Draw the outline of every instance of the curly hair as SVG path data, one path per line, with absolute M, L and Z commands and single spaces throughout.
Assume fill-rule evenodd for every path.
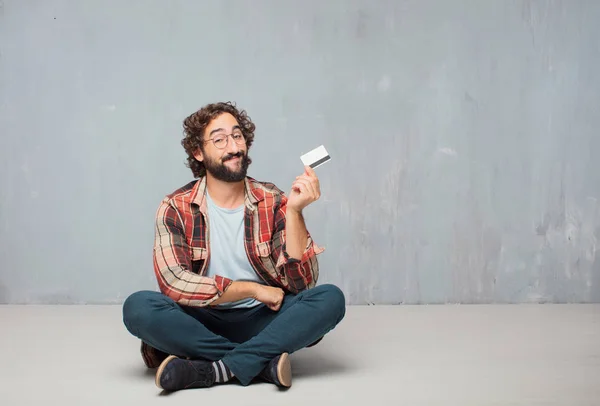
M 254 137 L 255 125 L 244 110 L 240 110 L 231 102 L 220 102 L 206 105 L 196 112 L 187 117 L 183 122 L 184 132 L 184 137 L 181 142 L 188 156 L 186 167 L 190 168 L 195 178 L 199 178 L 205 176 L 206 172 L 203 162 L 198 161 L 193 155 L 199 150 L 204 151 L 203 147 L 204 133 L 207 127 L 212 120 L 224 113 L 230 113 L 236 119 L 239 124 L 245 139 L 248 150 L 253 142 Z

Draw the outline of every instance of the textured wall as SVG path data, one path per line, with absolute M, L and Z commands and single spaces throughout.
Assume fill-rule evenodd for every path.
M 600 2 L 591 1 L 253 1 L 61 1 L 5 0 L 0 3 L 0 303 L 113 303 L 137 289 L 156 288 L 152 269 L 153 215 L 162 196 L 191 180 L 180 144 L 182 118 L 202 105 L 215 100 L 234 100 L 249 112 L 258 127 L 250 175 L 277 183 L 285 191 L 302 168 L 298 156 L 323 142 L 334 159 L 319 170 L 324 198 L 306 211 L 310 231 L 327 250 L 321 257 L 321 281 L 340 284 L 350 303 L 600 302 L 600 51 Z

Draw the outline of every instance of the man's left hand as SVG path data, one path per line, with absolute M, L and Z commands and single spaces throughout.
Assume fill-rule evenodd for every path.
M 318 178 L 314 170 L 309 166 L 305 166 L 305 172 L 301 175 L 296 177 L 296 178 L 292 185 L 292 188 L 288 197 L 287 208 L 289 210 L 294 210 L 299 213 L 307 206 L 320 198 L 321 192 Z

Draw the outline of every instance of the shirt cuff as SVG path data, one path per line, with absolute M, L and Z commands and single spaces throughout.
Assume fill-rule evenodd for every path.
M 217 295 L 220 296 L 224 293 L 227 288 L 232 284 L 233 280 L 228 278 L 217 275 L 214 279 L 215 281 L 215 286 L 217 290 Z
M 313 240 L 311 236 L 308 236 L 307 243 L 305 248 L 301 259 L 294 258 L 290 257 L 287 251 L 287 242 L 284 242 L 282 249 L 282 254 L 276 266 L 278 267 L 289 264 L 300 263 L 305 263 L 313 257 L 319 254 L 325 250 L 325 248 L 316 245 Z

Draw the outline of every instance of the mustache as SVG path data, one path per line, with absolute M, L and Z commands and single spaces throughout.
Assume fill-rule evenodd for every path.
M 242 151 L 238 151 L 240 152 L 233 154 L 229 154 L 222 159 L 222 162 L 225 162 L 229 160 L 237 157 L 238 158 L 243 158 L 244 154 Z

